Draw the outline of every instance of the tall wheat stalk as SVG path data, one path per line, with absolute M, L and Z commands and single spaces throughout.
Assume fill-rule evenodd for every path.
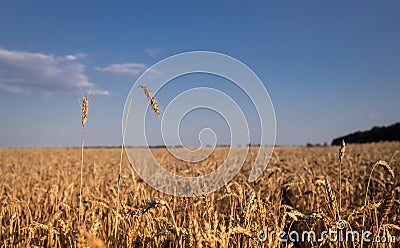
M 342 140 L 341 146 L 339 152 L 339 200 L 338 217 L 340 221 L 341 216 L 342 198 L 342 172 L 343 160 L 346 148 L 346 145 L 344 140 Z
M 84 154 L 84 129 L 87 119 L 88 111 L 88 107 L 89 101 L 87 95 L 82 97 L 81 114 L 82 131 L 81 136 L 81 159 L 80 178 L 80 187 L 79 206 L 79 222 L 81 225 L 83 211 L 82 200 L 83 177 Z
M 117 240 L 118 225 L 119 219 L 119 213 L 120 191 L 120 182 L 122 170 L 122 166 L 123 154 L 125 147 L 125 141 L 126 129 L 133 96 L 137 88 L 137 86 L 132 93 L 130 98 L 129 101 L 127 110 L 125 116 L 122 139 L 121 150 L 120 155 L 119 170 L 117 184 L 117 191 L 116 212 L 116 218 L 114 235 L 116 240 Z M 138 87 L 142 88 L 148 100 L 149 104 L 157 115 L 161 115 L 160 114 L 159 108 L 157 102 L 149 88 L 145 85 L 141 85 Z

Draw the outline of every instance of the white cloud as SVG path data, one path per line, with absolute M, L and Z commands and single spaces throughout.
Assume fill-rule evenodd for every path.
M 109 66 L 101 68 L 97 67 L 95 68 L 99 71 L 106 72 L 119 75 L 138 75 L 145 71 L 147 68 L 146 64 L 140 63 L 125 63 L 121 64 L 113 64 Z
M 86 54 L 82 53 L 78 53 L 76 54 L 72 54 L 74 55 L 70 54 L 65 56 L 66 61 L 67 60 L 71 60 L 71 61 L 86 57 Z
M 23 51 L 17 51 L 0 49 L 0 90 L 23 94 L 47 94 L 51 95 L 62 94 L 78 94 L 80 90 L 89 91 L 99 95 L 109 95 L 108 91 L 100 89 L 90 82 L 84 72 L 85 66 L 75 60 L 85 57 L 85 54 L 68 55 L 64 57 L 39 53 L 35 53 Z

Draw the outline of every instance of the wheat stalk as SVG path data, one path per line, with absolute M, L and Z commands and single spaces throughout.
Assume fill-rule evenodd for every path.
M 395 173 L 393 169 L 391 167 L 386 161 L 380 160 L 374 164 L 374 165 L 370 173 L 367 185 L 365 197 L 364 204 L 365 207 L 367 205 L 368 195 L 370 182 L 372 177 L 372 175 L 374 171 L 377 166 L 381 166 L 387 170 L 392 177 L 393 178 L 395 177 Z
M 117 239 L 118 225 L 118 218 L 120 195 L 120 182 L 122 170 L 122 166 L 123 154 L 125 146 L 125 141 L 126 129 L 130 110 L 133 97 L 134 93 L 135 92 L 137 88 L 135 88 L 131 95 L 125 117 L 125 120 L 123 128 L 122 142 L 120 155 L 119 170 L 118 178 L 117 183 L 117 191 L 116 212 L 116 219 L 114 233 L 115 239 Z M 149 88 L 145 85 L 140 85 L 140 86 L 143 90 L 154 112 L 158 115 L 160 115 L 159 107 L 158 106 L 157 102 Z
M 343 160 L 345 152 L 346 147 L 345 142 L 343 139 L 341 145 L 339 152 L 339 201 L 338 216 L 340 220 L 341 216 L 340 218 L 341 205 L 342 201 L 341 199 L 342 183 L 342 172 Z
M 83 211 L 82 208 L 83 208 L 82 203 L 82 197 L 83 179 L 83 175 L 84 155 L 84 129 L 87 119 L 88 113 L 88 109 L 89 101 L 87 96 L 82 96 L 81 115 L 82 130 L 81 139 L 81 159 L 80 178 L 80 186 L 79 205 L 79 221 L 81 224 Z

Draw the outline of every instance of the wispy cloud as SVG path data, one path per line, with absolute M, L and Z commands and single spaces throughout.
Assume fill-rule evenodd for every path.
M 161 51 L 161 49 L 159 48 L 148 48 L 143 51 L 150 56 L 154 57 L 154 56 L 158 55 Z
M 86 54 L 78 54 L 62 56 L 58 56 L 38 53 L 0 49 L 0 90 L 21 94 L 46 94 L 50 95 L 65 94 L 75 94 L 82 90 L 91 92 L 91 94 L 104 95 L 108 95 L 109 92 L 101 89 L 89 81 L 87 77 L 84 73 L 85 66 L 81 63 L 77 62 L 78 58 L 83 58 Z
M 99 71 L 120 75 L 138 75 L 145 71 L 147 68 L 146 64 L 140 63 L 124 63 L 122 64 L 111 64 L 110 66 L 104 67 L 97 67 L 95 68 Z

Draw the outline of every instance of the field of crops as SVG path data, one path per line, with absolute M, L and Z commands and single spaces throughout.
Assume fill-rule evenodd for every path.
M 186 198 L 165 195 L 149 187 L 133 170 L 128 159 L 123 157 L 120 187 L 120 202 L 118 214 L 119 228 L 115 230 L 117 189 L 120 154 L 120 149 L 93 148 L 85 149 L 85 160 L 83 168 L 82 207 L 79 209 L 81 150 L 77 148 L 0 149 L 0 247 L 340 247 L 372 247 L 398 247 L 400 240 L 400 203 L 399 198 L 400 142 L 347 145 L 339 156 L 339 147 L 276 147 L 267 168 L 257 181 L 249 183 L 247 179 L 258 148 L 252 147 L 244 166 L 237 176 L 224 187 L 213 193 L 202 196 Z M 218 167 L 225 158 L 229 148 L 217 148 L 209 158 L 197 163 L 178 162 L 163 148 L 152 150 L 162 166 L 175 173 L 208 173 Z M 361 237 L 350 240 L 337 238 L 349 231 L 359 233 Z M 302 240 L 303 231 L 315 232 L 315 239 L 307 232 L 307 240 Z M 367 239 L 362 239 L 362 234 L 367 234 Z M 342 166 L 338 165 L 342 157 Z

